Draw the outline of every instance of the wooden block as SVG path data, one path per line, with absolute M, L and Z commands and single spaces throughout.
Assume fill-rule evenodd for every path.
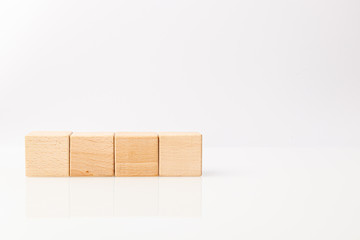
M 108 132 L 100 132 L 98 133 L 73 133 L 70 138 L 70 176 L 114 176 L 114 133 Z
M 159 176 L 202 176 L 202 135 L 199 133 L 159 133 Z
M 158 176 L 158 137 L 157 133 L 139 133 L 119 132 L 115 134 L 115 176 Z
M 37 177 L 60 177 L 69 176 L 69 137 L 72 132 L 56 132 L 39 131 L 35 132 L 32 132 L 25 136 L 25 147 L 26 169 L 26 176 Z

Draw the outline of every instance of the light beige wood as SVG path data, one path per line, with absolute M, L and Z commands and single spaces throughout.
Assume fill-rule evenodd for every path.
M 25 148 L 26 170 L 26 176 L 35 177 L 60 177 L 69 176 L 69 136 L 73 133 L 68 131 L 62 132 L 36 131 L 38 132 L 31 132 L 25 136 Z
M 164 133 L 159 133 L 159 176 L 202 176 L 202 135 L 199 133 L 185 133 L 168 132 Z
M 84 133 L 73 133 L 70 138 L 70 176 L 114 176 L 114 133 L 108 132 L 102 132 L 94 133 L 86 132 Z
M 139 133 L 123 132 L 119 132 L 115 134 L 115 176 L 158 176 L 158 137 L 157 133 Z

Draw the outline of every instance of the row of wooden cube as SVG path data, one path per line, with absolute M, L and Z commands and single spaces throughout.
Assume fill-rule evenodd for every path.
M 181 132 L 165 133 L 107 132 L 84 132 L 80 133 L 64 132 L 38 132 L 30 132 L 25 138 L 26 176 L 43 177 L 84 176 L 181 176 L 201 176 L 202 172 L 202 135 L 198 133 L 179 133 Z

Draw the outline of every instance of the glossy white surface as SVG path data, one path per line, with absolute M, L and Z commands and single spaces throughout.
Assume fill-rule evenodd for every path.
M 360 239 L 360 175 L 360 149 L 302 148 L 287 149 L 283 148 L 228 148 L 204 149 L 204 175 L 200 178 L 25 178 L 24 173 L 24 163 L 23 150 L 16 148 L 2 148 L 0 152 L 1 161 L 0 180 L 0 221 L 2 228 L 0 232 L 0 239 L 200 239 Z

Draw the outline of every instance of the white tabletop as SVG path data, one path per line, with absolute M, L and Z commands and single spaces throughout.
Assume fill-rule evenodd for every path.
M 203 164 L 203 176 L 199 178 L 64 178 L 25 178 L 24 173 L 24 153 L 22 148 L 2 148 L 0 152 L 0 222 L 1 226 L 0 239 L 200 239 L 360 239 L 360 149 L 330 148 L 222 148 L 204 149 Z

